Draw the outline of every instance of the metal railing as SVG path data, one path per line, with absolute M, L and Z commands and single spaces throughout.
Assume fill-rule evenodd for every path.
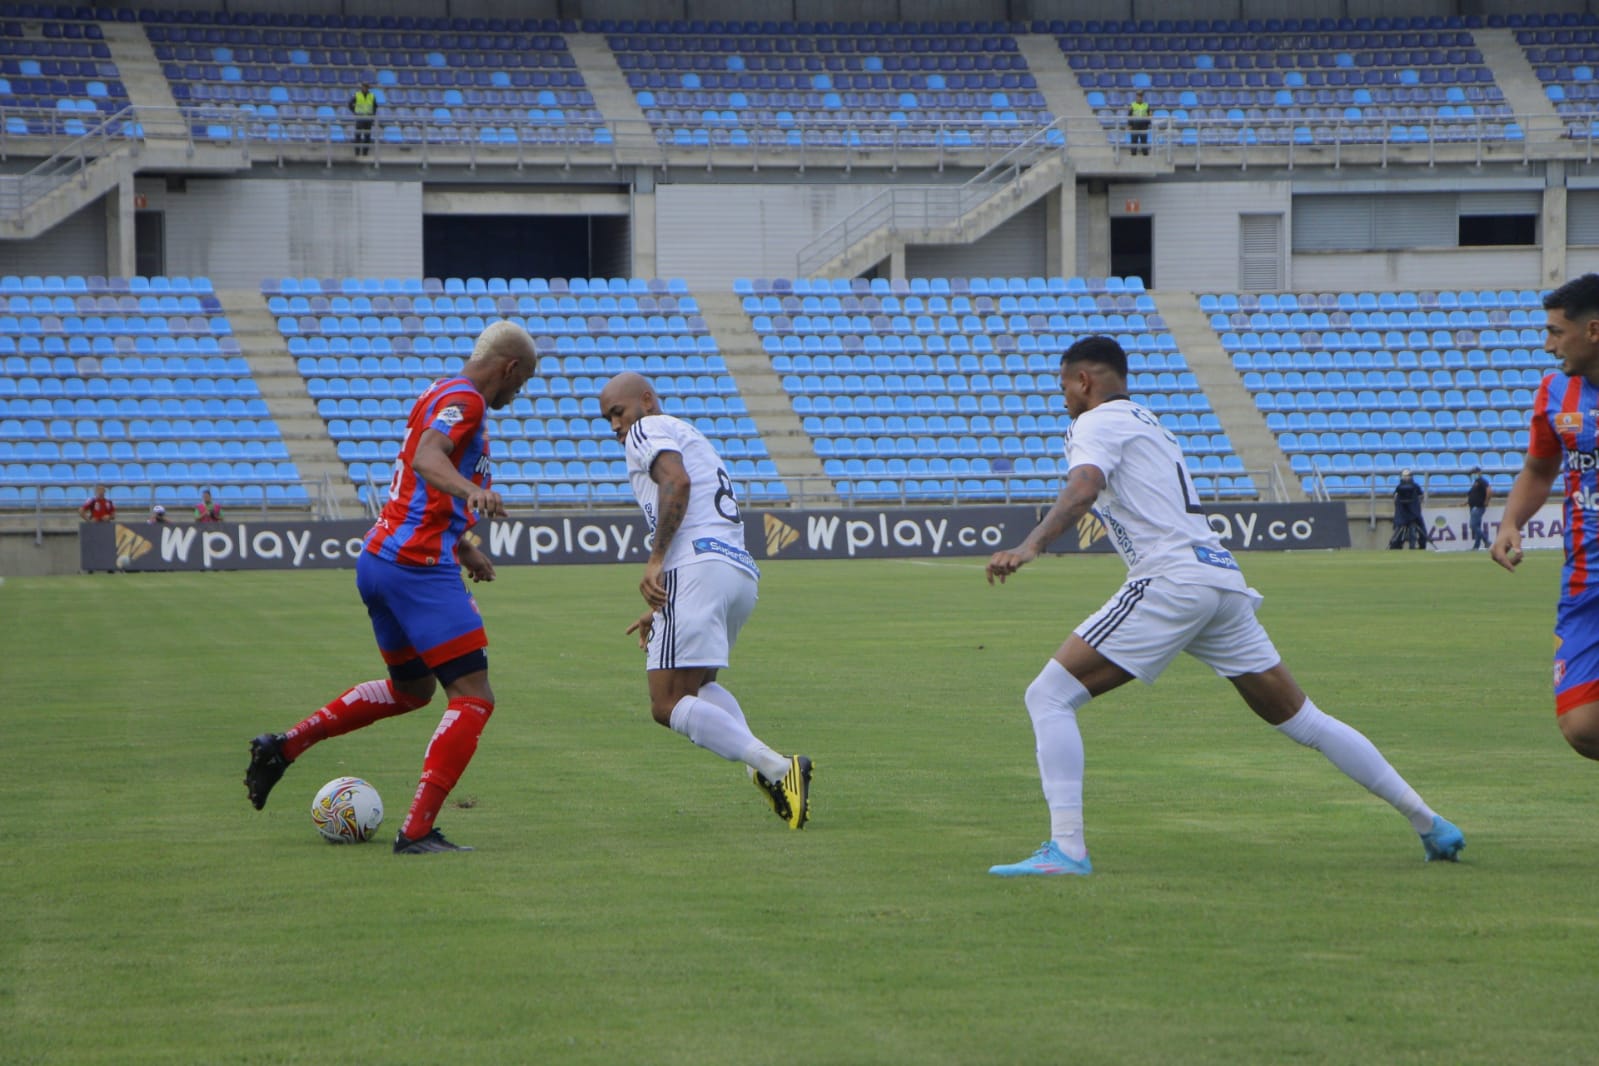
M 858 241 L 883 229 L 891 234 L 908 229 L 925 230 L 955 225 L 1006 190 L 1026 171 L 1047 156 L 1066 152 L 1068 144 L 1064 120 L 1035 129 L 1029 136 L 961 185 L 932 185 L 898 186 L 885 191 L 825 229 L 796 253 L 797 276 L 805 276 L 845 252 Z
M 806 120 L 787 126 L 710 126 L 685 131 L 633 119 L 594 124 L 405 121 L 379 115 L 367 163 L 374 165 L 560 166 L 589 165 L 760 169 L 764 167 L 924 167 L 1003 168 L 1017 152 L 1036 151 L 1052 129 L 1063 143 L 1041 145 L 1061 151 L 1078 170 L 1144 164 L 1129 153 L 1129 133 L 1122 118 L 1062 118 L 1048 125 Z M 1426 113 L 1365 121 L 1278 119 L 1239 120 L 1156 117 L 1151 125 L 1148 163 L 1164 167 L 1224 167 L 1414 163 L 1556 158 L 1593 161 L 1599 121 L 1598 111 L 1580 114 L 1447 117 Z M 0 107 L 0 156 L 50 154 L 32 176 L 32 184 L 52 183 L 125 144 L 177 142 L 191 155 L 205 145 L 241 149 L 246 162 L 354 162 L 353 118 L 284 117 L 243 106 L 129 107 L 91 123 L 76 112 Z
M 21 118 L 25 125 L 42 114 L 29 128 L 41 128 L 51 132 L 38 135 L 52 138 L 67 137 L 66 143 L 53 146 L 55 150 L 41 162 L 22 174 L 0 176 L 0 220 L 16 223 L 30 206 L 75 179 L 86 182 L 88 169 L 95 162 L 112 155 L 136 151 L 142 136 L 133 108 L 129 107 L 101 119 L 91 126 L 85 126 L 76 116 L 63 112 L 43 112 L 0 109 L 0 129 L 10 126 L 9 118 Z M 0 136 L 0 157 L 14 149 L 17 135 Z

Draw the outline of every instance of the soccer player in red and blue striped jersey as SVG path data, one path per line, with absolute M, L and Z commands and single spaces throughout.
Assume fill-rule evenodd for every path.
M 1537 390 L 1524 465 L 1511 488 L 1491 555 L 1501 566 L 1513 571 L 1523 558 L 1521 528 L 1547 500 L 1558 476 L 1564 474 L 1562 487 L 1565 557 L 1555 630 L 1553 673 L 1556 713 L 1563 736 L 1574 750 L 1587 758 L 1599 759 L 1599 275 L 1585 274 L 1545 296 L 1546 336 L 1544 350 L 1559 360 L 1558 373 L 1546 376 Z
M 433 824 L 441 806 L 471 759 L 495 703 L 487 674 L 487 639 L 476 603 L 460 577 L 463 567 L 476 583 L 496 576 L 492 562 L 464 533 L 480 518 L 504 515 L 502 500 L 491 486 L 485 413 L 509 405 L 537 369 L 533 339 L 518 325 L 501 321 L 485 329 L 459 376 L 438 380 L 414 403 L 386 504 L 366 539 L 355 570 L 358 586 L 390 677 L 360 683 L 282 734 L 266 734 L 254 739 L 245 781 L 251 802 L 259 810 L 290 763 L 314 743 L 426 705 L 442 683 L 450 703 L 427 749 L 420 784 L 393 848 L 403 855 L 468 849 L 449 843 Z

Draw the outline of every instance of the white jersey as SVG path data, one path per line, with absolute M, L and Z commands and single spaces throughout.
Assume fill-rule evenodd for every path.
M 1066 436 L 1065 453 L 1068 468 L 1092 464 L 1104 474 L 1107 483 L 1093 510 L 1106 527 L 1109 539 L 1128 567 L 1129 578 L 1160 577 L 1179 582 L 1243 591 L 1248 587 L 1235 560 L 1206 519 L 1177 441 L 1149 410 L 1123 397 L 1102 403 L 1074 419 Z
M 758 577 L 758 569 L 745 547 L 743 526 L 733 485 L 711 443 L 693 426 L 671 415 L 643 416 L 627 432 L 624 448 L 630 485 L 653 534 L 658 522 L 659 488 L 649 473 L 660 452 L 677 452 L 691 481 L 688 506 L 663 562 L 667 570 L 707 561 L 721 561 Z

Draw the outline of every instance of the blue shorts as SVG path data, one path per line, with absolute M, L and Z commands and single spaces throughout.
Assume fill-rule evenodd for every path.
M 1599 701 L 1599 596 L 1589 594 L 1575 600 L 1562 599 L 1557 612 L 1553 674 L 1557 716 L 1578 706 Z
M 425 568 L 386 561 L 363 550 L 356 564 L 357 588 L 368 611 L 378 647 L 390 668 L 419 658 L 431 669 L 488 646 L 478 606 L 464 583 L 456 562 Z

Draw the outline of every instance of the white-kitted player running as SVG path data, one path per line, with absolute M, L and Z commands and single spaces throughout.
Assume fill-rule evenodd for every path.
M 757 602 L 759 571 L 745 547 L 743 526 L 733 485 L 711 443 L 693 425 L 662 412 L 654 387 L 642 375 L 629 372 L 614 376 L 600 392 L 601 413 L 624 446 L 630 485 L 652 531 L 652 548 L 639 589 L 650 609 L 627 629 L 646 651 L 651 712 L 656 721 L 727 760 L 745 763 L 775 813 L 793 829 L 802 829 L 809 817 L 810 759 L 804 755 L 782 756 L 752 734 L 736 697 L 717 681 L 718 670 L 728 666 L 730 651 Z
M 1153 413 L 1127 396 L 1127 355 L 1113 338 L 1093 335 L 1074 343 L 1061 358 L 1060 383 L 1072 422 L 1066 437 L 1067 474 L 1056 503 L 1020 546 L 993 554 L 986 569 L 988 583 L 1003 582 L 1093 510 L 1129 569 L 1126 582 L 1100 610 L 1076 628 L 1027 689 L 1024 700 L 1034 726 L 1037 760 L 1051 820 L 1051 837 L 1030 858 L 989 869 L 998 876 L 1089 874 L 1092 869 L 1083 835 L 1084 752 L 1075 714 L 1092 699 L 1135 678 L 1151 684 L 1180 652 L 1188 652 L 1231 682 L 1255 714 L 1300 744 L 1321 751 L 1339 770 L 1402 812 L 1420 836 L 1426 859 L 1456 860 L 1465 840 L 1457 827 L 1435 814 L 1363 734 L 1318 709 L 1300 688 L 1254 614 L 1261 596 L 1248 586 L 1236 561 L 1207 522 L 1177 442 Z

